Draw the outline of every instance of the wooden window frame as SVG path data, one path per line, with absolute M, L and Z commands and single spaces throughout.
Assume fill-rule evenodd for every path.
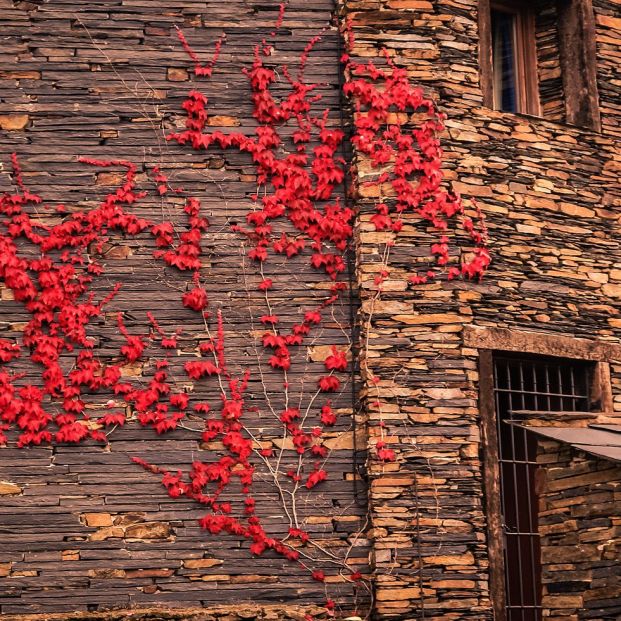
M 492 604 L 495 621 L 506 621 L 505 597 L 504 558 L 502 531 L 502 523 L 498 436 L 495 418 L 495 411 L 493 373 L 493 350 L 479 350 L 479 408 L 481 419 L 481 439 L 484 497 L 485 511 L 487 519 L 487 534 L 490 575 L 490 597 Z
M 487 520 L 488 553 L 490 572 L 490 595 L 495 621 L 506 621 L 504 555 L 503 550 L 498 440 L 494 394 L 493 363 L 493 352 L 500 351 L 560 357 L 594 362 L 594 371 L 591 386 L 591 401 L 599 405 L 599 412 L 612 413 L 613 401 L 610 374 L 610 360 L 621 360 L 621 346 L 606 342 L 498 328 L 482 328 L 468 325 L 464 331 L 464 346 L 478 350 L 479 360 L 479 409 L 481 420 L 481 450 L 483 477 L 484 504 Z
M 596 31 L 592 0 L 566 0 L 558 3 L 559 60 L 561 67 L 566 124 L 574 125 L 601 132 L 601 124 L 597 83 Z M 507 4 L 501 0 L 478 0 L 480 82 L 483 96 L 483 106 L 494 108 L 494 91 L 492 50 L 491 11 L 495 6 L 502 10 L 516 11 L 521 14 L 527 13 L 531 17 L 523 17 L 522 42 L 518 47 L 524 49 L 523 67 L 537 67 L 537 54 L 533 12 Z M 519 101 L 519 114 L 541 115 L 537 75 L 536 69 L 524 77 L 527 92 L 532 92 L 531 101 Z M 533 3 L 524 1 L 524 5 Z
M 597 63 L 595 19 L 591 0 L 567 0 L 557 4 L 559 12 L 558 28 L 559 32 L 560 54 L 565 104 L 566 123 L 588 128 L 601 132 L 601 123 L 597 82 Z

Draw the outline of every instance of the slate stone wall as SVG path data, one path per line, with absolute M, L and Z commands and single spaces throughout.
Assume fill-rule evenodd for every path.
M 396 619 L 426 618 L 451 621 L 492 619 L 484 496 L 479 388 L 479 341 L 465 336 L 465 327 L 507 328 L 505 344 L 522 330 L 533 354 L 544 337 L 583 337 L 584 353 L 595 342 L 619 344 L 621 336 L 621 241 L 618 235 L 621 182 L 619 82 L 613 79 L 618 66 L 621 31 L 618 2 L 594 0 L 601 133 L 544 119 L 501 112 L 485 108 L 480 84 L 478 6 L 477 0 L 345 0 L 341 7 L 352 19 L 355 41 L 354 55 L 367 60 L 383 47 L 437 100 L 448 118 L 442 141 L 449 184 L 466 198 L 475 198 L 486 217 L 493 263 L 482 284 L 456 281 L 408 287 L 406 278 L 428 259 L 430 229 L 408 216 L 385 265 L 382 258 L 390 233 L 376 232 L 371 220 L 375 200 L 361 188 L 358 236 L 358 277 L 362 306 L 363 336 L 368 337 L 366 392 L 371 448 L 381 433 L 380 420 L 386 424 L 387 440 L 398 455 L 394 465 L 370 460 L 370 498 L 378 617 Z M 612 377 L 612 402 L 616 415 L 621 414 L 621 361 L 618 350 L 607 359 Z M 378 303 L 370 304 L 377 291 L 375 276 L 386 268 L 390 273 Z M 372 178 L 372 168 L 359 157 L 360 180 Z M 370 377 L 380 376 L 380 407 L 374 407 L 377 391 Z M 483 347 L 502 349 L 501 341 Z M 561 352 L 552 345 L 546 353 Z
M 398 460 L 393 464 L 368 461 L 377 616 L 386 619 L 491 620 L 486 524 L 483 503 L 477 343 L 464 337 L 464 326 L 497 327 L 551 337 L 573 335 L 618 345 L 621 335 L 621 252 L 619 238 L 621 110 L 618 77 L 621 24 L 617 0 L 594 0 L 597 36 L 598 84 L 602 131 L 595 132 L 546 120 L 485 109 L 479 82 L 477 4 L 476 0 L 342 0 L 340 9 L 352 17 L 358 57 L 375 58 L 385 46 L 449 116 L 444 141 L 447 180 L 466 197 L 475 197 L 487 218 L 494 262 L 485 282 L 407 286 L 407 276 L 428 259 L 430 232 L 411 216 L 391 253 L 381 299 L 369 313 L 387 233 L 377 233 L 370 221 L 375 198 L 360 192 L 357 252 L 362 334 L 369 369 L 382 378 L 379 384 L 382 418 Z M 215 80 L 214 102 L 221 124 L 247 124 L 251 107 L 238 99 L 246 84 L 238 72 L 256 40 L 257 31 L 270 31 L 277 6 L 196 1 L 10 2 L 3 0 L 0 21 L 3 43 L 1 63 L 0 146 L 5 157 L 15 149 L 23 161 L 27 183 L 51 201 L 94 197 L 115 180 L 77 165 L 75 155 L 161 159 L 165 169 L 190 164 L 196 176 L 183 177 L 184 184 L 204 190 L 216 230 L 245 212 L 240 202 L 257 187 L 245 160 L 235 157 L 186 158 L 153 137 L 174 126 L 187 83 L 187 60 L 175 43 L 172 25 L 198 26 L 211 43 L 223 28 L 229 30 L 230 53 L 223 53 L 227 76 Z M 126 452 L 145 436 L 126 435 L 128 445 L 104 456 L 71 448 L 2 452 L 2 480 L 10 480 L 0 503 L 3 528 L 0 609 L 4 615 L 132 605 L 192 606 L 244 598 L 320 601 L 316 585 L 272 562 L 255 563 L 248 579 L 246 558 L 231 540 L 215 548 L 193 524 L 197 514 L 162 500 L 161 487 L 126 463 Z M 360 526 L 365 509 L 352 489 L 352 426 L 344 424 L 335 440 L 342 449 L 324 507 L 311 509 L 310 522 L 332 533 L 335 547 Z M 213 296 L 229 299 L 234 354 L 243 360 L 249 333 L 240 314 L 238 238 L 223 232 L 213 240 L 225 258 L 215 259 L 224 274 Z M 298 55 L 310 37 L 328 23 L 333 6 L 319 0 L 293 4 L 292 34 L 283 56 Z M 338 102 L 335 32 L 329 31 L 312 71 L 326 83 L 328 101 Z M 147 287 L 159 274 L 148 272 L 124 302 L 132 309 L 139 298 L 145 309 L 168 304 Z M 371 449 L 380 433 L 378 409 L 369 383 L 362 388 Z M 182 436 L 153 448 L 172 465 L 196 443 Z M 614 409 L 621 414 L 621 356 L 609 357 Z M 114 250 L 120 275 L 145 262 L 134 248 Z M 4 292 L 2 329 L 14 330 L 20 318 Z M 341 320 L 321 336 L 325 345 L 339 339 Z M 313 287 L 299 289 L 302 299 L 313 299 Z M 170 325 L 180 319 L 172 312 L 167 319 Z M 266 490 L 266 507 L 274 501 Z M 366 549 L 355 552 L 363 562 Z
M 542 466 L 539 470 L 539 531 L 541 536 L 543 596 L 544 616 L 552 621 L 572 619 L 578 620 L 617 619 L 621 614 L 621 568 L 618 561 L 621 553 L 621 466 L 617 463 L 595 457 L 557 442 L 545 441 L 539 443 L 538 463 Z
M 254 46 L 273 31 L 278 15 L 278 2 L 178 0 L 0 1 L 0 192 L 11 191 L 10 153 L 17 152 L 27 187 L 52 206 L 62 202 L 69 212 L 93 207 L 122 182 L 122 171 L 79 164 L 78 156 L 131 160 L 139 167 L 139 185 L 154 190 L 144 171 L 157 164 L 171 181 L 199 199 L 211 226 L 203 241 L 203 273 L 212 311 L 223 309 L 227 359 L 235 374 L 251 369 L 248 400 L 257 410 L 249 424 L 268 445 L 283 432 L 270 413 L 284 410 L 282 374 L 273 372 L 256 346 L 265 330 L 257 318 L 266 311 L 257 284 L 264 278 L 246 255 L 251 246 L 230 225 L 244 223 L 257 189 L 256 169 L 249 156 L 233 150 L 198 153 L 165 140 L 165 136 L 186 122 L 181 105 L 191 88 L 200 88 L 209 99 L 211 129 L 254 131 L 248 79 L 240 70 L 252 63 Z M 253 559 L 246 543 L 230 535 L 213 536 L 198 527 L 198 519 L 206 512 L 193 502 L 169 498 L 159 478 L 130 462 L 133 455 L 176 472 L 223 449 L 221 445 L 201 445 L 200 434 L 182 429 L 162 436 L 134 424 L 114 432 L 110 451 L 94 444 L 16 449 L 14 435 L 0 452 L 0 507 L 0 614 L 68 613 L 132 607 L 193 608 L 251 601 L 258 615 L 262 605 L 288 601 L 294 611 L 326 603 L 324 585 L 312 579 L 309 572 L 270 553 Z M 106 296 L 115 282 L 124 284 L 109 311 L 92 326 L 99 356 L 117 356 L 121 342 L 115 318 L 116 309 L 122 311 L 131 334 L 148 332 L 147 310 L 152 312 L 168 335 L 182 326 L 178 355 L 191 361 L 196 355 L 196 340 L 207 336 L 200 316 L 179 304 L 188 276 L 153 260 L 154 240 L 112 236 L 99 258 L 106 266 L 105 276 L 93 283 L 96 299 Z M 363 570 L 368 554 L 363 534 L 367 497 L 360 481 L 354 482 L 352 394 L 346 375 L 342 390 L 331 400 L 340 420 L 326 437 L 331 456 L 327 463 L 329 480 L 311 493 L 303 487 L 299 512 L 305 526 L 340 556 L 353 544 L 349 561 Z M 307 66 L 307 79 L 318 82 L 333 124 L 340 123 L 336 29 L 331 26 L 332 0 L 292 1 L 272 59 L 276 67 L 290 62 L 293 72 L 309 39 L 326 29 Z M 310 267 L 310 249 L 296 261 L 275 260 L 265 267 L 274 281 L 273 309 L 285 327 L 297 322 L 327 296 L 326 278 Z M 351 337 L 349 294 L 347 290 L 307 349 L 295 353 L 289 378 L 292 398 L 308 405 L 332 345 L 348 348 Z M 286 536 L 289 522 L 279 504 L 277 490 L 261 470 L 254 488 L 258 511 L 270 536 Z M 182 28 L 201 59 L 210 59 L 219 34 L 226 32 L 228 38 L 211 81 L 192 77 L 192 63 L 178 41 L 175 26 Z M 0 284 L 0 337 L 14 339 L 30 317 Z M 134 207 L 142 218 L 181 220 L 184 199 L 169 195 L 163 201 L 154 193 Z M 329 562 L 324 569 L 333 595 L 348 610 L 363 599 Z M 123 372 L 131 382 L 149 381 L 153 363 L 126 365 Z M 38 369 L 24 356 L 11 367 L 36 382 Z M 88 409 L 96 417 L 110 397 L 89 396 Z M 237 620 L 230 609 L 215 616 Z M 42 219 L 55 214 L 41 207 Z M 242 503 L 239 493 L 228 500 Z M 264 376 L 256 372 L 260 358 Z M 176 380 L 188 381 L 181 371 Z

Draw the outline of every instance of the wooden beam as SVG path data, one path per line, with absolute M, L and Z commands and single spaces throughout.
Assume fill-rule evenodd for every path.
M 489 0 L 478 0 L 478 12 L 479 38 L 478 47 L 480 84 L 483 98 L 483 105 L 489 108 L 493 108 L 493 87 L 492 64 L 492 45 L 490 4 Z
M 495 621 L 506 621 L 505 600 L 503 535 L 502 528 L 498 436 L 497 431 L 493 384 L 493 359 L 491 350 L 481 350 L 479 357 L 479 410 L 481 415 L 483 476 L 484 480 L 484 493 L 487 522 L 488 550 L 490 570 L 490 595 Z
M 596 33 L 591 0 L 558 0 L 557 4 L 560 53 L 567 122 L 578 126 L 590 128 L 599 131 L 601 127 L 597 81 Z
M 464 326 L 464 345 L 473 348 L 536 354 L 595 361 L 621 361 L 621 345 L 601 340 L 595 340 L 545 333 L 503 328 L 488 328 L 476 326 Z

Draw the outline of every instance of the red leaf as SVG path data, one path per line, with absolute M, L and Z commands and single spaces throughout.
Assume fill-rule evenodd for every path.
M 336 422 L 337 418 L 330 405 L 328 403 L 322 407 L 321 414 L 321 422 L 326 426 L 333 426 Z
M 124 413 L 111 413 L 103 416 L 97 421 L 104 426 L 113 426 L 118 425 L 123 426 L 126 420 L 126 417 Z
M 195 311 L 201 311 L 208 306 L 208 300 L 206 291 L 200 287 L 196 287 L 190 291 L 185 293 L 182 297 L 183 305 Z
M 289 408 L 283 412 L 280 416 L 280 420 L 285 424 L 289 424 L 300 418 L 300 410 L 297 408 Z
M 345 371 L 347 367 L 347 359 L 345 353 L 341 351 L 337 350 L 335 346 L 332 346 L 332 355 L 327 357 L 324 363 L 327 370 Z
M 133 362 L 139 359 L 144 351 L 145 345 L 140 336 L 127 336 L 127 344 L 121 347 L 120 352 L 129 362 Z
M 304 321 L 311 324 L 319 324 L 321 320 L 321 314 L 317 311 L 310 311 L 305 313 Z
M 379 459 L 385 462 L 393 462 L 396 460 L 396 456 L 394 450 L 385 448 L 381 448 L 377 450 L 377 454 Z
M 334 392 L 340 388 L 340 383 L 339 379 L 332 375 L 328 376 L 324 376 L 319 379 L 318 382 L 319 389 L 324 392 Z
M 6 339 L 0 339 L 0 362 L 9 362 L 15 358 L 19 357 L 20 353 L 20 348 L 18 344 L 10 341 Z
M 185 363 L 184 368 L 189 377 L 196 380 L 203 378 L 205 376 L 217 375 L 221 371 L 211 361 L 191 361 Z
M 327 475 L 326 471 L 322 469 L 318 469 L 311 473 L 308 478 L 305 485 L 308 489 L 311 489 L 321 482 L 327 479 Z

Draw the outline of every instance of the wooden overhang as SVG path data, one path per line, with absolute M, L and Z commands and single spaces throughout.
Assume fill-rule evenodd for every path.
M 541 437 L 554 440 L 568 444 L 575 448 L 595 456 L 621 463 L 621 425 L 592 423 L 585 427 L 531 426 L 513 422 L 512 423 Z

